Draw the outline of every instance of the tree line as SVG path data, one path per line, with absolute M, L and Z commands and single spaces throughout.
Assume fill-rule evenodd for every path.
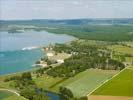
M 111 52 L 107 50 L 104 46 L 92 45 L 85 43 L 80 43 L 75 41 L 68 45 L 66 44 L 56 44 L 54 48 L 55 51 L 60 53 L 63 52 L 68 53 L 72 55 L 71 57 L 65 60 L 64 59 L 64 63 L 47 71 L 47 74 L 56 77 L 71 77 L 81 72 L 86 70 L 87 69 L 92 68 L 96 68 L 106 70 L 121 70 L 126 66 L 123 63 L 117 60 L 111 58 Z

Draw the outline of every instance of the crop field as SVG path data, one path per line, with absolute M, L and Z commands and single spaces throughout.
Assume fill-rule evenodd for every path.
M 34 80 L 36 83 L 38 87 L 43 88 L 46 90 L 52 91 L 58 93 L 59 93 L 59 88 L 60 86 L 64 86 L 70 89 L 73 93 L 75 97 L 79 97 L 84 96 L 91 92 L 94 89 L 105 81 L 109 79 L 119 71 L 107 70 L 92 69 L 88 69 L 90 70 L 87 70 L 78 74 L 75 76 L 71 78 L 67 79 L 60 78 L 56 77 L 54 78 L 48 75 L 44 75 L 44 76 L 38 78 L 34 78 Z
M 133 96 L 133 67 L 129 67 L 126 69 L 117 76 L 111 80 L 107 82 L 107 83 L 96 90 L 96 91 L 91 94 L 94 95 L 103 95 L 118 96 Z
M 129 62 L 133 62 L 133 57 L 126 57 L 126 61 Z
M 120 45 L 112 45 L 114 46 L 110 46 L 107 48 L 114 50 L 114 51 L 126 54 L 130 54 L 133 55 L 133 48 Z
M 103 70 L 105 71 L 101 70 L 95 69 L 90 69 L 88 70 L 87 70 L 83 72 L 82 72 L 77 75 L 62 82 L 54 87 L 55 88 L 60 86 L 64 86 L 70 89 L 73 93 L 75 97 L 79 97 L 87 95 L 89 93 L 94 89 L 105 81 L 110 78 L 115 74 L 118 72 L 116 71 L 111 71 Z

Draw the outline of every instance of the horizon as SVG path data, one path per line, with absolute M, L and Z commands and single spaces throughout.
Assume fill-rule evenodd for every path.
M 128 19 L 133 20 L 133 18 L 74 18 L 76 19 L 73 18 L 71 19 L 0 19 L 0 21 L 27 21 L 40 20 L 52 20 L 57 21 L 70 20 L 123 20 Z

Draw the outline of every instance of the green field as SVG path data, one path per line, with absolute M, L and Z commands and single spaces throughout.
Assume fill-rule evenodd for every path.
M 126 55 L 132 55 L 130 56 L 125 56 L 125 61 L 131 63 L 132 65 L 133 61 L 133 56 L 132 58 L 133 54 L 133 47 L 124 46 L 120 45 L 111 45 L 113 46 L 108 46 L 108 48 L 116 52 L 114 53 L 117 55 L 122 55 L 128 54 Z M 120 60 L 118 59 L 120 57 L 116 56 L 119 57 L 117 58 L 114 57 L 114 59 Z M 129 44 L 129 42 L 125 43 L 127 42 L 124 43 Z M 133 43 L 133 42 L 130 42 L 130 44 Z M 122 54 L 120 54 L 120 53 L 121 53 Z
M 83 72 L 82 72 L 77 75 L 62 82 L 53 87 L 53 89 L 58 88 L 61 86 L 64 86 L 70 89 L 73 93 L 75 97 L 79 97 L 84 96 L 91 92 L 94 89 L 101 84 L 106 80 L 110 78 L 115 74 L 118 72 L 116 71 L 110 71 L 104 70 L 106 71 L 95 69 L 91 69 L 87 70 Z
M 55 92 L 58 92 L 58 88 L 54 88 L 54 89 L 51 88 L 53 85 L 58 83 L 64 79 L 57 77 L 55 77 L 55 78 L 51 76 L 44 74 L 46 75 L 41 76 L 43 77 L 33 78 L 33 79 L 39 88 L 43 88 L 43 89 Z
M 54 92 L 59 93 L 59 90 L 60 86 L 64 86 L 70 89 L 73 93 L 75 97 L 79 97 L 87 95 L 89 93 L 98 86 L 118 72 L 118 71 L 101 70 L 95 69 L 89 69 L 85 71 L 80 73 L 73 77 L 68 79 L 58 78 L 60 77 L 52 77 L 48 75 L 45 74 L 44 76 L 38 78 L 34 78 L 34 80 L 36 83 L 38 87 L 43 88 L 46 90 L 48 90 Z
M 125 54 L 129 54 L 133 55 L 133 48 L 120 45 L 111 45 L 113 46 L 109 46 L 108 48 L 117 52 L 119 52 Z
M 26 100 L 20 96 L 18 96 L 15 94 L 8 91 L 2 90 L 0 90 L 0 100 Z
M 126 57 L 126 61 L 129 62 L 133 62 L 133 57 Z
M 130 67 L 126 69 L 116 77 L 111 80 L 104 85 L 102 86 L 93 93 L 91 94 L 94 95 L 104 95 L 119 96 L 133 96 L 133 68 L 131 67 Z
M 14 81 L 4 82 L 4 80 L 11 77 L 16 75 L 20 75 L 20 73 L 16 73 L 18 74 L 5 75 L 1 75 L 0 78 L 0 88 L 12 89 L 11 90 L 13 89 L 14 90 L 15 90 L 14 83 Z

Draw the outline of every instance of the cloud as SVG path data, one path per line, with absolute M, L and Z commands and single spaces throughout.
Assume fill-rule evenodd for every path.
M 72 1 L 72 4 L 76 5 L 80 5 L 82 3 L 78 1 Z
M 82 18 L 129 18 L 133 18 L 133 1 L 129 0 L 125 1 L 121 0 L 99 0 L 26 0 L 2 0 L 0 1 L 1 5 L 1 16 L 0 14 L 1 19 L 37 19 L 41 18 L 46 19 L 65 19 Z

